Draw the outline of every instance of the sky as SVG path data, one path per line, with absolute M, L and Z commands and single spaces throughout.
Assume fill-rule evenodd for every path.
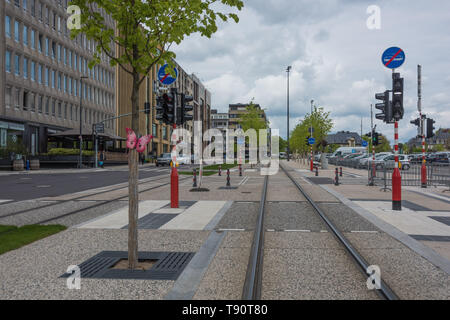
M 230 20 L 225 23 L 219 23 L 219 29 L 210 39 L 193 34 L 174 48 L 176 59 L 187 72 L 196 74 L 212 94 L 212 108 L 227 113 L 229 103 L 247 103 L 253 99 L 265 109 L 272 128 L 278 128 L 283 139 L 287 134 L 287 66 L 292 66 L 290 74 L 290 131 L 311 109 L 311 102 L 329 112 L 334 122 L 333 132 L 345 130 L 361 133 L 361 117 L 363 122 L 363 133 L 370 132 L 370 105 L 380 102 L 375 99 L 375 94 L 392 88 L 392 71 L 382 65 L 381 56 L 384 50 L 393 46 L 402 48 L 406 56 L 405 63 L 397 70 L 405 80 L 404 99 L 405 116 L 399 123 L 399 141 L 404 142 L 417 135 L 417 128 L 409 122 L 418 117 L 417 102 L 417 64 L 422 65 L 422 105 L 423 113 L 436 120 L 435 128 L 450 127 L 450 0 L 369 0 L 244 0 L 244 8 L 237 12 L 240 20 L 237 24 Z M 373 15 L 366 10 L 372 5 L 380 7 L 380 29 L 368 29 L 367 20 Z M 394 127 L 373 118 L 378 130 L 393 142 Z M 223 12 L 230 12 L 230 8 L 217 6 Z M 380 112 L 374 108 L 374 114 Z

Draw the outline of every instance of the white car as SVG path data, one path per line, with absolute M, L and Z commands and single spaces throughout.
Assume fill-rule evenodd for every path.
M 191 157 L 189 156 L 184 155 L 180 154 L 177 158 L 177 160 L 178 164 L 182 165 L 191 164 Z

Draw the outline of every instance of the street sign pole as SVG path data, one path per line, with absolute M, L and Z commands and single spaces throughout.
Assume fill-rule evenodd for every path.
M 426 168 L 425 147 L 425 139 L 424 122 L 422 118 L 421 95 L 421 65 L 418 65 L 418 105 L 419 117 L 420 121 L 419 123 L 420 127 L 422 150 L 422 154 L 421 175 L 421 187 L 423 188 L 427 188 L 427 172 Z

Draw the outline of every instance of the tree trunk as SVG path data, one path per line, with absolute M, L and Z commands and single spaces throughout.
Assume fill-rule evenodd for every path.
M 137 227 L 139 198 L 138 191 L 138 181 L 139 177 L 138 166 L 138 152 L 134 149 L 129 151 L 129 156 L 128 160 L 129 164 L 129 214 L 128 237 L 128 253 L 129 269 L 134 269 L 137 267 L 138 257 L 138 231 Z M 139 78 L 139 74 L 136 72 L 133 76 L 132 108 L 132 119 L 131 123 L 132 129 L 136 134 L 139 138 L 139 99 L 138 92 L 139 88 L 138 84 Z

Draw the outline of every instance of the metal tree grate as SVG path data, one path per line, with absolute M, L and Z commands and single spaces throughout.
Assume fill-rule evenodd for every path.
M 158 260 L 149 270 L 110 269 L 120 260 L 127 259 L 129 253 L 120 251 L 104 251 L 80 264 L 81 278 L 120 279 L 160 280 L 176 280 L 195 254 L 191 252 L 139 252 L 138 257 L 139 260 Z M 71 275 L 65 272 L 61 277 L 66 278 Z

